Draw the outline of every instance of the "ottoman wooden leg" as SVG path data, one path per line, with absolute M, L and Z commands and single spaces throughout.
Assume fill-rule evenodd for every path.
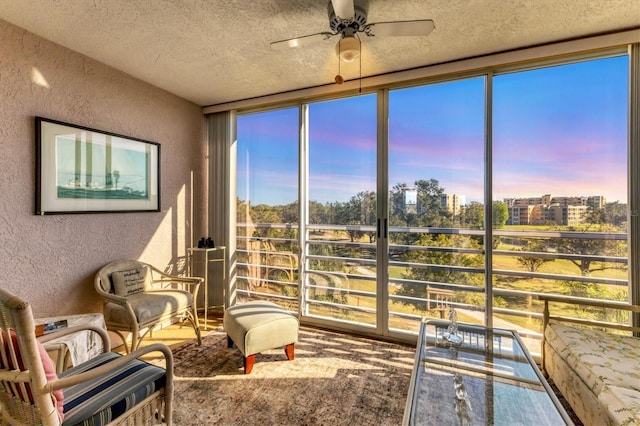
M 234 344 L 234 343 L 230 336 L 228 334 L 227 336 L 227 346 L 228 348 L 232 348 Z
M 244 357 L 244 373 L 246 374 L 250 374 L 252 370 L 253 366 L 255 362 L 255 354 Z
M 294 360 L 294 344 L 290 344 L 285 346 L 285 352 L 288 359 L 289 360 Z

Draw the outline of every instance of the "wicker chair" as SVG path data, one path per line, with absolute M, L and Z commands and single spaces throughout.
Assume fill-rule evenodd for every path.
M 182 321 L 188 320 L 194 328 L 199 346 L 201 342 L 201 336 L 196 308 L 196 297 L 202 278 L 172 276 L 146 263 L 134 260 L 123 260 L 110 263 L 99 270 L 94 281 L 95 289 L 103 299 L 103 312 L 107 329 L 116 333 L 121 337 L 127 351 L 137 349 L 142 339 L 157 325 L 177 318 Z M 130 348 L 123 333 L 132 333 Z
M 0 424 L 43 425 L 112 424 L 147 425 L 172 422 L 173 376 L 173 358 L 170 350 L 166 345 L 154 344 L 127 355 L 105 352 L 62 373 L 58 376 L 43 344 L 36 338 L 34 318 L 30 305 L 19 297 L 0 289 Z M 108 334 L 97 326 L 79 326 L 66 328 L 45 336 L 51 338 L 83 330 L 90 329 L 98 333 L 102 338 L 105 351 L 110 347 Z M 165 368 L 157 367 L 139 359 L 143 355 L 159 351 L 164 356 Z

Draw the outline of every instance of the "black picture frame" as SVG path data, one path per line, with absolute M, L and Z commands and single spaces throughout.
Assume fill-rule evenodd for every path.
M 35 120 L 36 158 L 36 215 L 87 213 L 158 212 L 160 208 L 160 144 L 158 143 L 36 116 Z

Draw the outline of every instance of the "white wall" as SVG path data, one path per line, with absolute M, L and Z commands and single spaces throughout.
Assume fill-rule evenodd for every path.
M 0 288 L 16 293 L 31 302 L 36 316 L 44 316 L 101 311 L 101 304 L 93 288 L 94 273 L 107 262 L 123 258 L 139 259 L 174 272 L 182 270 L 186 248 L 206 234 L 206 192 L 205 123 L 201 107 L 0 20 L 0 164 Z M 35 142 L 34 115 L 160 143 L 161 147 L 161 212 L 143 213 L 79 214 L 35 216 Z

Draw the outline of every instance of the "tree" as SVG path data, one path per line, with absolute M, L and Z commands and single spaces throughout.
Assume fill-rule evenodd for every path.
M 299 216 L 299 203 L 296 201 L 284 206 L 281 208 L 282 214 L 282 223 L 291 224 L 297 224 Z
M 533 255 L 528 255 L 526 256 L 521 256 L 516 258 L 519 264 L 524 267 L 527 271 L 531 272 L 535 272 L 539 270 L 545 263 L 553 261 L 555 259 L 540 257 L 536 257 Z M 533 253 L 544 252 L 546 247 L 541 241 L 537 240 L 528 241 L 528 242 L 521 250 L 526 252 Z
M 492 223 L 495 229 L 500 229 L 504 227 L 509 217 L 508 209 L 505 203 L 501 201 L 494 201 L 492 204 L 492 209 L 493 219 Z
M 390 190 L 389 199 L 389 221 L 391 226 L 406 226 L 408 223 L 408 217 L 405 209 L 404 194 L 409 188 L 406 184 L 402 183 L 403 184 L 397 184 Z
M 313 224 L 317 224 L 330 223 L 325 221 L 328 215 L 327 206 L 323 205 L 316 201 L 309 201 L 308 208 L 309 219 L 309 223 Z
M 475 201 L 468 204 L 464 209 L 461 216 L 461 225 L 474 229 L 484 229 L 484 205 Z
M 615 226 L 615 227 L 624 229 L 627 221 L 627 204 L 622 204 L 617 201 L 616 202 L 608 203 L 602 208 L 589 207 L 587 217 L 585 218 L 585 222 L 591 224 L 607 224 Z
M 391 190 L 389 195 L 390 209 L 390 226 L 410 226 L 437 227 L 451 224 L 451 215 L 442 204 L 442 197 L 444 194 L 444 188 L 440 186 L 439 181 L 434 179 L 415 181 L 415 190 L 417 193 L 417 204 L 415 212 L 408 210 L 405 205 L 405 193 L 412 189 L 403 183 L 395 185 Z
M 376 194 L 372 191 L 363 191 L 352 197 L 346 205 L 344 210 L 346 222 L 339 222 L 349 225 L 374 225 L 376 220 Z M 368 232 L 358 229 L 346 229 L 352 243 L 364 235 L 369 235 L 370 243 L 376 232 Z
M 604 208 L 604 222 L 625 230 L 626 224 L 628 220 L 627 206 L 626 204 L 622 204 L 616 201 L 617 202 L 607 203 Z
M 589 207 L 588 210 L 585 220 L 586 223 L 595 224 L 601 224 L 605 223 L 605 214 L 604 209 L 599 208 Z
M 577 236 L 574 238 L 558 238 L 554 240 L 556 250 L 561 253 L 567 253 L 585 256 L 587 257 L 578 257 L 569 259 L 569 261 L 578 267 L 582 276 L 588 276 L 595 271 L 601 271 L 609 269 L 625 269 L 627 266 L 620 264 L 603 262 L 595 260 L 588 256 L 600 256 L 604 255 L 615 256 L 621 256 L 623 250 L 622 245 L 613 240 L 613 246 L 612 248 L 606 239 L 597 239 L 590 236 L 585 238 Z M 609 225 L 598 225 L 591 224 L 580 226 L 572 226 L 563 230 L 570 231 L 582 234 L 588 232 L 592 233 L 601 232 L 611 232 L 613 228 Z
M 420 226 L 431 226 L 435 227 L 444 226 L 450 224 L 451 215 L 442 204 L 442 198 L 445 193 L 445 189 L 441 187 L 438 180 L 434 179 L 420 180 L 415 182 L 418 194 L 418 205 L 417 207 L 419 220 L 417 221 Z
M 471 268 L 483 268 L 483 255 L 457 253 L 453 250 L 413 250 L 403 254 L 403 261 L 421 265 L 428 265 L 430 266 L 407 268 L 402 278 L 414 281 L 424 282 L 425 284 L 409 283 L 402 283 L 397 291 L 397 295 L 424 299 L 426 294 L 426 283 L 431 282 L 465 284 L 479 287 L 483 285 L 483 274 L 458 270 L 450 266 L 459 266 Z M 435 248 L 440 247 L 444 248 L 461 247 L 481 249 L 479 244 L 469 236 L 437 234 L 422 234 L 419 240 L 414 245 L 419 246 L 425 246 Z M 404 300 L 401 302 L 421 310 L 427 308 L 423 301 Z

